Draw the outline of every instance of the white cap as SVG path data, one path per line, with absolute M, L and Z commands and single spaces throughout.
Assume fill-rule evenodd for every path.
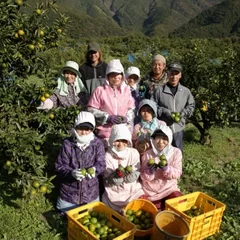
M 131 75 L 135 74 L 136 75 L 138 76 L 138 80 L 140 80 L 140 72 L 139 68 L 132 66 L 128 68 L 126 72 L 126 79 Z
M 74 127 L 75 127 L 81 124 L 86 123 L 90 123 L 93 127 L 94 129 L 96 125 L 96 124 L 94 115 L 92 113 L 85 111 L 81 111 L 76 118 L 74 123 Z
M 132 142 L 131 140 L 132 136 L 130 131 L 127 125 L 125 124 L 115 124 L 117 125 L 113 125 L 111 132 L 110 138 L 109 139 L 109 143 L 112 148 L 114 141 L 122 139 L 125 140 L 127 140 L 129 144 L 129 146 L 132 146 Z
M 108 75 L 110 73 L 122 73 L 124 76 L 124 69 L 119 59 L 114 59 L 112 60 L 108 63 L 108 65 L 106 71 L 106 75 Z

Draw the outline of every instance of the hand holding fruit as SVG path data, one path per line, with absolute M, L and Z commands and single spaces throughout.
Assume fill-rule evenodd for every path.
M 159 155 L 159 160 L 160 160 L 158 164 L 159 169 L 160 168 L 164 171 L 166 171 L 168 167 L 167 164 L 168 166 L 166 157 L 163 153 L 160 157 Z
M 74 178 L 79 181 L 81 181 L 84 177 L 85 179 L 86 171 L 85 169 L 74 169 L 71 173 Z
M 181 114 L 178 112 L 173 112 L 172 111 L 171 116 L 173 120 L 173 121 L 177 123 L 181 121 Z
M 96 174 L 96 168 L 95 167 L 91 167 L 87 169 L 86 172 L 86 177 L 89 179 L 94 178 Z
M 125 175 L 125 169 L 120 163 L 118 167 L 115 171 L 115 172 L 118 178 L 123 178 Z
M 149 166 L 149 172 L 152 174 L 157 170 L 158 166 L 158 164 L 156 164 L 154 159 L 150 158 L 148 161 L 147 165 Z
M 127 118 L 123 116 L 117 115 L 109 115 L 107 121 L 108 122 L 114 124 L 127 123 Z

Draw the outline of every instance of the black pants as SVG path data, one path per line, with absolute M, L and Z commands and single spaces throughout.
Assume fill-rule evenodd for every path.
M 175 133 L 173 133 L 173 138 L 172 145 L 180 149 L 182 152 L 183 154 L 183 129 L 182 131 Z

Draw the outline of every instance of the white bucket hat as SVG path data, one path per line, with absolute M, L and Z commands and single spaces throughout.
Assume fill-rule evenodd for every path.
M 82 126 L 86 126 L 91 127 L 94 129 L 95 129 L 96 124 L 94 115 L 92 113 L 85 111 L 81 111 L 76 118 L 74 124 L 74 128 L 75 128 L 80 125 Z
M 138 76 L 138 80 L 140 80 L 140 72 L 139 68 L 132 66 L 128 68 L 125 75 L 127 79 L 130 75 L 133 75 L 134 74 Z
M 128 145 L 131 146 L 132 146 L 132 136 L 130 131 L 127 125 L 125 124 L 115 124 L 117 125 L 113 125 L 111 132 L 110 138 L 109 139 L 109 143 L 112 148 L 114 141 L 118 140 L 123 139 L 128 141 Z
M 110 73 L 122 73 L 124 76 L 124 69 L 119 59 L 114 59 L 112 60 L 108 63 L 108 65 L 106 71 L 106 75 L 108 75 Z
M 76 77 L 77 75 L 80 79 L 81 75 L 79 71 L 79 67 L 78 63 L 77 63 L 73 61 L 68 61 L 66 62 L 64 67 L 60 69 L 60 73 L 63 77 L 64 75 L 64 71 L 67 70 L 68 70 L 76 74 Z

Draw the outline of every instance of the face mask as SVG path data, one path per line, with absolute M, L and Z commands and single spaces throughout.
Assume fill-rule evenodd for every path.
M 81 144 L 87 144 L 91 142 L 94 138 L 94 136 L 93 132 L 92 132 L 87 135 L 81 135 L 81 136 L 77 134 L 78 133 L 74 130 L 73 129 L 75 137 L 77 142 Z
M 127 154 L 127 147 L 122 150 L 118 151 L 120 150 L 118 150 L 114 147 L 111 148 L 113 149 L 111 149 L 114 154 L 119 158 L 122 159 L 126 158 Z

